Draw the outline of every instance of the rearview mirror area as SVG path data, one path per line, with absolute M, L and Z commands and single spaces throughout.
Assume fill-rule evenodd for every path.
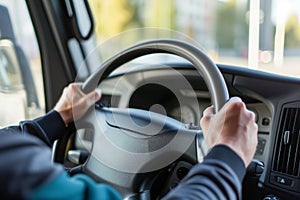
M 93 32 L 94 28 L 94 23 L 92 14 L 87 0 L 65 0 L 66 5 L 69 17 L 71 17 L 73 22 L 72 25 L 77 39 L 80 39 L 85 40 L 89 39 Z
M 6 39 L 0 39 L 0 103 L 1 107 L 0 114 L 0 128 L 9 125 L 18 123 L 16 120 L 25 119 L 27 115 L 26 96 L 26 92 L 23 85 L 22 81 L 22 77 L 20 65 L 17 57 L 16 50 L 14 44 L 10 40 Z
M 13 43 L 9 40 L 5 39 L 1 39 L 0 42 L 0 91 L 2 92 L 9 93 L 17 91 L 23 89 L 22 78 L 20 67 L 17 57 L 15 49 Z

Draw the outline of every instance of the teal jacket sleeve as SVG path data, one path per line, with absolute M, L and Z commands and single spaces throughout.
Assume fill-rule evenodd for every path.
M 45 184 L 33 191 L 29 199 L 32 200 L 41 200 L 39 199 L 48 200 L 65 200 L 69 199 L 76 200 L 93 200 L 97 199 L 106 200 L 121 200 L 122 198 L 116 191 L 107 185 L 103 184 L 98 184 L 91 180 L 88 176 L 79 174 L 70 178 L 66 172 L 61 174 L 49 183 Z
M 45 116 L 32 121 L 21 122 L 20 127 L 11 127 L 0 129 L 0 158 L 3 162 L 0 162 L 0 195 L 1 199 L 41 199 L 45 200 L 70 199 L 111 199 L 109 200 L 121 199 L 121 196 L 114 190 L 107 185 L 99 184 L 95 182 L 85 175 L 78 175 L 71 177 L 63 170 L 62 166 L 51 162 L 51 149 L 49 148 L 53 141 L 70 129 L 70 127 L 66 127 L 57 112 L 51 111 Z M 226 146 L 220 145 L 213 148 L 205 158 L 204 162 L 193 167 L 189 173 L 179 185 L 163 199 L 241 199 L 241 182 L 245 173 L 245 167 L 240 157 L 234 152 Z M 55 124 L 55 127 L 48 124 L 51 119 L 51 124 Z
M 55 140 L 68 131 L 73 131 L 71 126 L 66 127 L 57 111 L 51 111 L 44 116 L 34 120 L 21 122 L 19 126 L 13 126 L 0 129 L 0 187 L 0 199 L 16 199 L 20 200 L 27 199 L 96 199 L 116 199 L 120 199 L 118 193 L 109 187 L 101 184 L 97 184 L 88 177 L 84 175 L 69 177 L 60 164 L 53 163 L 51 160 L 51 149 L 49 148 Z

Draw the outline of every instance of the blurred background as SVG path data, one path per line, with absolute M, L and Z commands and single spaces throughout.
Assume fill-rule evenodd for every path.
M 300 32 L 300 1 L 296 0 L 196 0 L 150 0 L 89 0 L 94 15 L 94 19 L 96 23 L 96 35 L 97 43 L 100 44 L 111 38 L 116 36 L 125 31 L 150 27 L 155 28 L 177 31 L 190 37 L 197 41 L 217 63 L 229 64 L 298 77 L 300 77 Z M 126 37 L 121 41 L 125 47 L 129 40 L 138 41 L 146 37 L 149 32 L 141 30 L 130 34 L 130 38 Z M 258 32 L 258 49 L 251 49 L 252 43 L 249 43 L 249 34 L 254 33 Z M 249 48 L 255 53 L 256 60 L 249 62 Z M 259 28 L 251 27 L 250 22 L 251 18 L 257 21 Z M 251 4 L 257 4 L 260 6 L 250 12 Z M 164 31 L 158 31 L 159 34 Z

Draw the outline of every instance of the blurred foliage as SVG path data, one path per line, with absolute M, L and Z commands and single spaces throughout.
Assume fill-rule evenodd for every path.
M 234 0 L 229 0 L 226 2 L 219 2 L 216 17 L 216 38 L 218 45 L 219 43 L 219 48 L 224 48 L 226 49 L 235 47 L 234 46 L 235 33 L 236 15 L 236 1 Z
M 216 39 L 219 49 L 234 49 L 238 51 L 241 51 L 248 46 L 248 39 L 249 25 L 246 20 L 246 12 L 247 14 L 246 6 L 243 10 L 239 6 L 237 0 L 229 0 L 227 1 L 222 1 L 218 2 L 217 6 L 216 15 L 216 20 L 215 24 L 216 28 Z
M 150 27 L 154 27 L 166 29 L 176 30 L 178 29 L 177 25 L 178 17 L 176 11 L 176 0 L 101 0 L 89 0 L 94 17 L 96 26 L 95 29 L 97 40 L 103 41 L 116 35 L 124 31 L 137 28 Z M 246 19 L 247 13 L 247 9 L 239 9 L 238 0 L 229 0 L 225 1 L 217 1 L 216 13 L 212 13 L 215 19 L 214 24 L 215 36 L 213 37 L 217 45 L 217 49 L 230 50 L 236 50 L 240 52 L 248 46 L 248 24 Z M 300 47 L 300 28 L 298 15 L 294 14 L 287 20 L 285 32 L 285 47 Z M 195 35 L 192 23 L 190 26 L 188 20 L 187 22 L 186 31 L 180 30 L 191 36 Z M 132 35 L 131 40 L 138 40 L 142 38 L 144 34 L 142 30 L 141 33 L 137 35 Z M 205 31 L 197 34 L 205 34 Z
M 157 0 L 146 1 L 132 0 L 89 0 L 90 5 L 93 13 L 96 26 L 95 29 L 97 39 L 100 40 L 106 39 L 114 36 L 124 31 L 131 29 L 145 27 L 157 27 L 164 28 L 175 29 L 176 25 L 175 18 L 176 13 L 174 0 L 163 0 L 165 1 Z
M 153 1 L 149 1 L 144 5 L 147 6 L 147 10 L 145 9 L 147 13 L 147 17 L 145 20 L 145 26 L 150 27 L 155 27 L 171 29 L 176 29 L 176 17 L 175 5 L 174 0 L 151 0 Z
M 133 13 L 134 9 L 128 2 L 128 0 L 89 0 L 89 3 L 91 7 L 93 14 L 96 26 L 95 28 L 96 36 L 106 38 L 118 34 L 124 30 L 124 29 L 132 19 L 134 15 Z
M 296 14 L 292 14 L 288 19 L 285 26 L 285 45 L 286 47 L 290 47 L 294 48 L 296 47 L 300 47 L 300 28 L 299 19 L 297 15 Z

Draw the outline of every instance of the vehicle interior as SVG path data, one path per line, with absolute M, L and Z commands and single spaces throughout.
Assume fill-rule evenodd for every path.
M 22 120 L 35 118 L 44 114 L 52 109 L 60 96 L 64 87 L 73 82 L 83 82 L 83 91 L 88 92 L 96 88 L 102 88 L 102 97 L 82 120 L 75 123 L 78 132 L 65 136 L 53 146 L 53 161 L 62 163 L 71 175 L 79 173 L 87 174 L 96 181 L 108 184 L 120 192 L 124 199 L 160 199 L 177 185 L 194 165 L 202 161 L 207 152 L 203 140 L 203 134 L 199 123 L 203 112 L 211 104 L 217 113 L 230 97 L 238 96 L 244 101 L 248 109 L 255 113 L 255 119 L 258 126 L 258 144 L 254 158 L 243 181 L 243 199 L 300 199 L 300 67 L 300 6 L 297 1 L 263 0 L 194 0 L 189 1 L 171 0 L 160 1 L 128 0 L 40 0 L 0 0 L 0 128 L 17 123 Z

